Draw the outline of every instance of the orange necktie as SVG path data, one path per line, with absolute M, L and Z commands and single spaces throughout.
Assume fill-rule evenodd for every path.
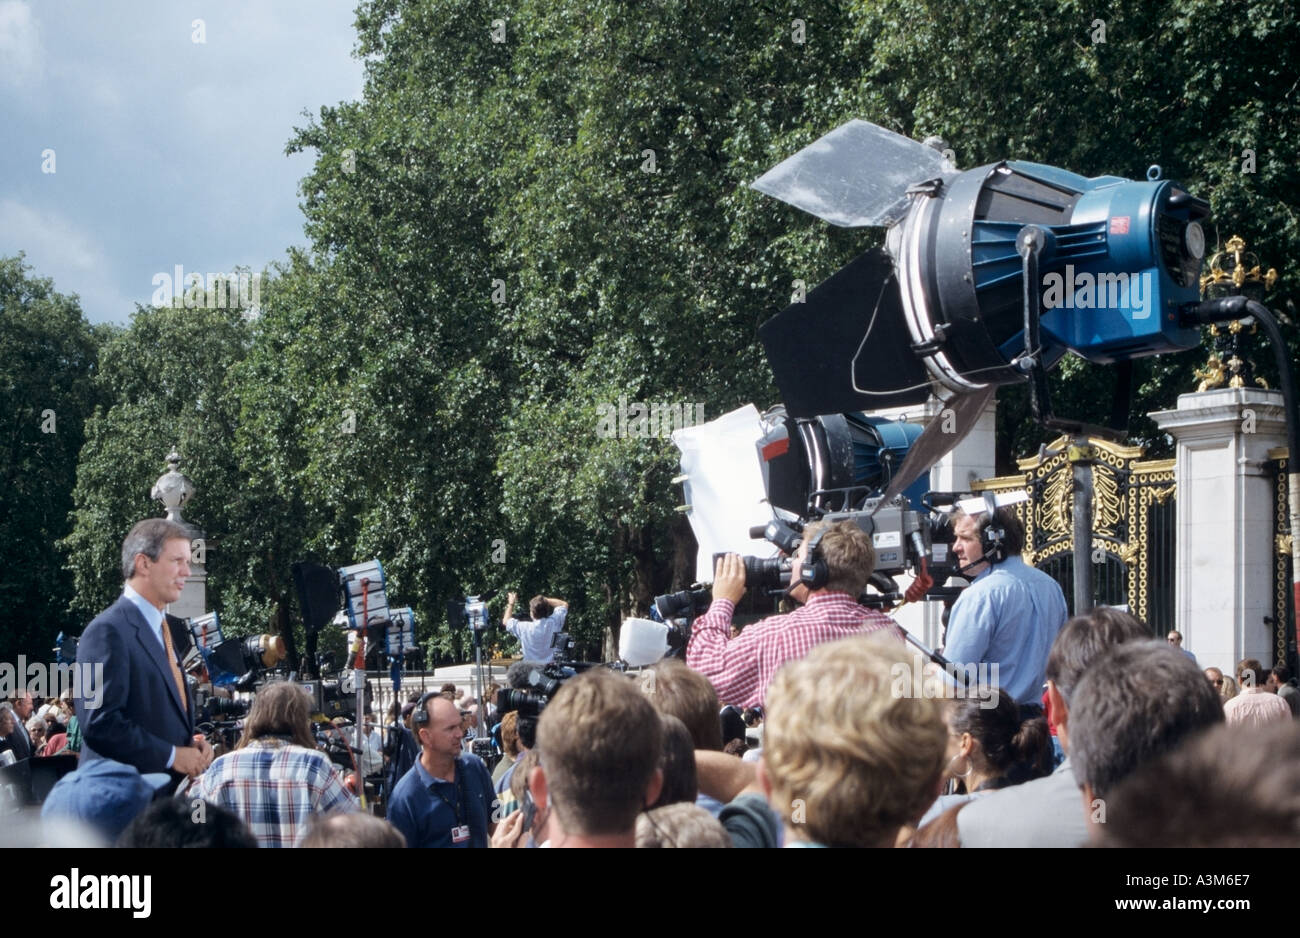
M 179 693 L 183 709 L 187 709 L 187 698 L 184 679 L 176 660 L 169 624 L 164 616 L 162 623 L 162 633 L 168 662 Z

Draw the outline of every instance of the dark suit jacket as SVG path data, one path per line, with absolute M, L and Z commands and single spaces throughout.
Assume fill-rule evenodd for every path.
M 34 754 L 30 738 L 23 722 L 14 711 L 15 731 L 7 737 L 0 737 L 0 752 L 11 750 L 14 754 L 15 764 L 5 769 L 0 781 L 0 785 L 15 785 L 20 802 L 29 804 L 32 800 L 31 777 L 31 758 Z M 4 797 L 0 792 L 0 801 Z
M 15 724 L 15 732 L 6 738 L 7 746 L 5 747 L 14 750 L 16 760 L 21 760 L 29 758 L 34 754 L 30 737 L 23 722 L 14 712 L 13 717 Z
M 387 791 L 390 796 L 399 781 L 421 756 L 421 749 L 412 732 L 403 725 L 389 726 L 390 740 L 390 763 L 387 773 Z
M 77 657 L 78 665 L 102 666 L 102 680 L 97 670 L 88 691 L 74 702 L 83 737 L 82 765 L 100 758 L 110 758 L 136 767 L 141 773 L 164 772 L 173 747 L 191 745 L 194 721 L 192 694 L 187 693 L 188 705 L 183 705 L 161 643 L 133 603 L 124 596 L 89 624 L 81 637 Z M 98 707 L 92 707 L 97 691 L 101 696 Z
M 8 737 L 0 737 L 0 752 L 13 751 L 17 760 L 12 766 L 0 766 L 0 805 L 5 804 L 12 795 L 18 805 L 32 803 L 31 767 L 32 761 L 29 756 L 22 756 L 25 746 L 18 729 Z M 26 751 L 30 754 L 30 748 L 26 746 Z

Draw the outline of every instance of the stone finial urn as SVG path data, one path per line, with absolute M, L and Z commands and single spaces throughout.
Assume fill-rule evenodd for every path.
M 167 458 L 169 470 L 157 479 L 151 491 L 151 497 L 162 502 L 166 510 L 166 519 L 179 523 L 185 523 L 181 514 L 181 509 L 194 495 L 195 489 L 191 481 L 178 470 L 181 458 L 174 448 Z

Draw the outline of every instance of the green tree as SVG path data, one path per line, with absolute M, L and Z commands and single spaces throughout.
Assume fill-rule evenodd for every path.
M 390 596 L 416 608 L 422 634 L 432 633 L 436 654 L 466 655 L 465 636 L 446 629 L 446 601 L 463 592 L 483 592 L 500 573 L 491 563 L 492 542 L 502 536 L 492 436 L 507 406 L 498 306 L 493 302 L 494 282 L 505 274 L 493 257 L 482 221 L 494 194 L 483 169 L 498 145 L 480 126 L 487 80 L 507 58 L 507 50 L 489 40 L 487 4 L 466 3 L 406 8 L 401 18 L 390 17 L 394 4 L 364 5 L 358 12 L 359 53 L 367 58 L 366 102 L 325 109 L 290 141 L 290 151 L 313 148 L 321 155 L 302 186 L 312 255 L 295 261 L 313 285 L 294 310 L 272 308 L 262 327 L 283 337 L 290 367 L 302 363 L 298 425 L 277 445 L 297 448 L 302 458 L 295 485 L 323 516 L 306 544 L 333 565 L 379 556 L 390 575 Z M 310 316 L 311 323 L 298 332 L 281 319 L 290 315 Z M 355 421 L 348 434 L 337 433 L 345 409 Z
M 167 469 L 165 458 L 174 446 L 182 457 L 181 471 L 195 480 L 198 494 L 184 512 L 186 520 L 205 531 L 207 571 L 214 585 L 234 583 L 245 559 L 226 549 L 225 534 L 236 528 L 245 494 L 230 442 L 235 436 L 238 414 L 231 380 L 232 368 L 247 352 L 249 329 L 239 309 L 138 308 L 127 327 L 118 331 L 102 346 L 95 386 L 103 402 L 88 420 L 73 493 L 72 529 L 63 541 L 76 589 L 71 608 L 82 626 L 112 601 L 121 589 L 120 546 L 128 530 L 142 518 L 161 515 L 161 506 L 150 498 L 151 485 Z M 209 603 L 222 612 L 220 602 Z
M 428 531 L 412 526 L 402 545 L 416 562 L 403 565 L 409 575 L 437 557 L 440 575 L 407 582 L 445 597 L 470 581 L 564 594 L 573 600 L 575 627 L 592 643 L 690 567 L 683 521 L 673 513 L 675 451 L 666 440 L 606 440 L 597 435 L 597 406 L 619 400 L 704 406 L 709 417 L 749 400 L 776 400 L 753 328 L 788 302 L 794 278 L 815 282 L 848 259 L 861 236 L 844 236 L 758 197 L 745 187 L 795 138 L 810 139 L 809 101 L 830 98 L 857 68 L 844 5 L 813 3 L 807 40 L 786 15 L 740 3 L 700 5 L 672 2 L 639 9 L 606 2 L 521 4 L 506 20 L 504 42 L 494 42 L 489 26 L 500 15 L 490 4 L 467 2 L 375 2 L 359 8 L 359 52 L 368 58 L 365 102 L 326 110 L 290 144 L 321 153 L 304 187 L 309 233 L 343 293 L 367 298 L 367 310 L 349 316 L 383 323 L 351 333 L 373 367 L 403 343 L 419 356 L 391 379 L 429 443 L 404 470 L 406 487 L 420 493 L 398 508 L 406 518 L 426 501 L 444 504 Z M 402 414 L 390 404 L 367 414 L 392 433 L 400 450 Z M 463 551 L 444 519 L 474 506 Z M 396 488 L 380 469 L 362 484 L 382 504 Z M 505 570 L 472 561 L 498 540 L 506 542 Z
M 63 570 L 65 559 L 56 544 L 68 531 L 77 460 L 84 436 L 84 423 L 100 397 L 93 380 L 98 368 L 97 331 L 85 321 L 77 297 L 57 293 L 50 280 L 33 276 L 22 255 L 0 259 L 0 420 L 0 480 L 0 611 L 0 660 L 13 661 L 19 653 L 46 658 L 58 632 L 76 627 L 67 607 L 74 592 Z

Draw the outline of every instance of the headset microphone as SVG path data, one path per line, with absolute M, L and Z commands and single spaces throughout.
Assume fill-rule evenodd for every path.
M 810 590 L 817 590 L 825 587 L 829 581 L 829 567 L 825 558 L 821 553 L 820 544 L 822 539 L 829 527 L 825 525 L 808 540 L 805 558 L 801 564 L 799 582 L 806 586 Z
M 986 490 L 983 494 L 987 519 L 978 524 L 979 528 L 983 560 L 992 565 L 1005 561 L 1007 555 L 1005 540 L 1006 536 L 1005 526 L 996 516 L 997 505 L 993 493 Z

